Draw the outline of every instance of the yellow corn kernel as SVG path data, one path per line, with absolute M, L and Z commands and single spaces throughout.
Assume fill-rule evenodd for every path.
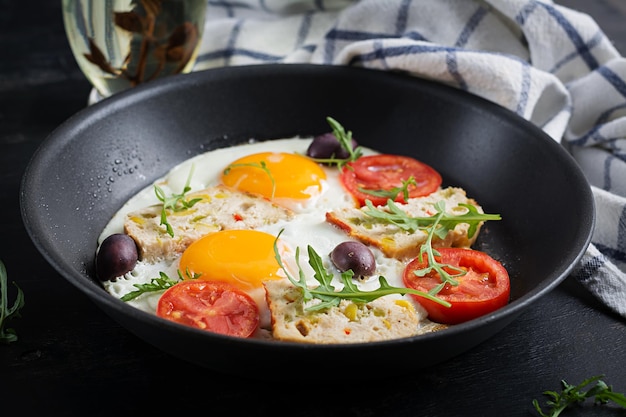
M 357 318 L 358 308 L 356 304 L 352 303 L 351 303 L 346 306 L 346 307 L 343 312 L 346 317 L 351 321 L 355 321 Z
M 142 216 L 133 216 L 129 218 L 131 219 L 130 220 L 140 225 L 144 225 L 147 219 Z
M 197 208 L 193 208 L 192 206 L 192 208 L 184 209 L 177 211 L 169 211 L 168 209 L 168 214 L 172 216 L 186 216 L 191 215 L 191 214 L 196 212 L 197 210 Z
M 396 299 L 395 304 L 401 307 L 406 308 L 412 311 L 414 311 L 414 307 L 413 304 L 406 300 L 400 299 L 402 300 L 397 300 Z

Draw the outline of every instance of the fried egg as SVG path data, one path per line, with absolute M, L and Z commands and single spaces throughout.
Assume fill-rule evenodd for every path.
M 310 285 L 319 285 L 313 277 L 315 270 L 309 265 L 307 246 L 311 246 L 322 259 L 326 270 L 334 274 L 334 283 L 337 290 L 342 288 L 340 273 L 331 262 L 328 255 L 340 243 L 351 239 L 342 231 L 325 221 L 326 212 L 355 205 L 354 199 L 341 185 L 338 168 L 319 165 L 304 155 L 313 138 L 291 138 L 249 143 L 207 152 L 182 162 L 153 184 L 132 197 L 113 217 L 100 236 L 100 242 L 113 233 L 121 233 L 126 215 L 132 211 L 160 203 L 154 192 L 154 185 L 158 185 L 166 195 L 180 194 L 188 183 L 191 192 L 222 184 L 246 193 L 260 195 L 294 212 L 292 218 L 252 229 L 224 230 L 208 234 L 190 244 L 181 256 L 171 261 L 162 260 L 152 263 L 140 260 L 134 269 L 123 276 L 102 284 L 109 293 L 119 298 L 137 289 L 135 285 L 146 284 L 163 273 L 172 278 L 178 278 L 180 274 L 231 282 L 249 293 L 259 305 L 261 313 L 261 328 L 269 328 L 270 320 L 262 284 L 267 279 L 284 279 L 288 273 L 297 280 L 301 269 Z M 403 287 L 402 276 L 405 264 L 395 259 L 385 257 L 377 248 L 371 248 L 376 260 L 376 274 L 368 279 L 361 280 L 356 284 L 365 291 L 379 288 L 378 276 L 384 276 L 391 286 Z M 162 291 L 144 294 L 127 302 L 135 307 L 154 314 Z M 273 248 L 276 241 L 284 268 L 279 265 Z M 374 154 L 375 150 L 364 148 L 364 154 Z

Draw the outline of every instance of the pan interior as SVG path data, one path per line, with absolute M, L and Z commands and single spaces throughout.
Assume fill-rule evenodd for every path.
M 172 77 L 145 85 L 103 101 L 81 111 L 54 131 L 35 154 L 25 174 L 22 189 L 22 211 L 26 228 L 39 250 L 57 271 L 128 328 L 173 354 L 179 354 L 172 342 L 163 346 L 163 333 L 168 327 L 134 312 L 104 292 L 95 278 L 93 262 L 97 239 L 104 226 L 126 200 L 181 161 L 209 150 L 249 141 L 321 134 L 328 131 L 327 115 L 339 120 L 361 144 L 381 151 L 412 156 L 438 169 L 446 185 L 461 186 L 489 212 L 502 214 L 502 221 L 488 223 L 476 245 L 504 263 L 512 279 L 512 303 L 493 317 L 465 326 L 476 333 L 449 354 L 454 355 L 490 336 L 528 304 L 562 280 L 589 244 L 594 220 L 593 204 L 588 184 L 570 156 L 554 141 L 540 130 L 506 110 L 484 100 L 447 86 L 399 74 L 354 68 L 305 65 L 265 65 L 212 70 Z M 209 335 L 201 335 L 205 340 L 222 340 Z M 492 330 L 475 331 L 482 326 L 492 326 Z M 395 344 L 421 343 L 416 339 Z M 443 333 L 426 339 L 446 338 Z

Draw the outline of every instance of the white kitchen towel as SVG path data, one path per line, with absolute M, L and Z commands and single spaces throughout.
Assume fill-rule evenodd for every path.
M 597 222 L 590 248 L 573 271 L 573 276 L 614 312 L 626 318 L 626 62 L 591 16 L 544 0 L 209 0 L 204 34 L 195 71 L 218 67 L 268 63 L 302 63 L 355 66 L 381 70 L 399 70 L 456 87 L 499 104 L 537 125 L 572 154 L 589 179 L 597 207 Z

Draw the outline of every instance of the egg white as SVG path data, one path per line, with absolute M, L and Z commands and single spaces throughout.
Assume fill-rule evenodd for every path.
M 295 212 L 294 218 L 288 222 L 283 221 L 256 229 L 276 236 L 281 232 L 280 239 L 290 247 L 292 255 L 299 248 L 299 263 L 308 278 L 309 285 L 319 285 L 313 277 L 313 270 L 308 263 L 308 244 L 322 257 L 326 270 L 335 274 L 334 283 L 337 290 L 342 288 L 340 273 L 332 264 L 328 255 L 339 243 L 352 239 L 342 231 L 325 221 L 325 213 L 339 208 L 354 206 L 354 201 L 341 185 L 336 167 L 323 167 L 327 177 L 323 182 L 321 193 L 305 202 L 285 201 L 275 202 L 286 206 Z M 160 203 L 154 192 L 154 185 L 158 184 L 167 195 L 180 193 L 190 177 L 191 192 L 219 184 L 220 175 L 229 163 L 243 156 L 263 151 L 290 152 L 305 155 L 312 138 L 294 138 L 255 142 L 210 151 L 191 158 L 174 167 L 164 176 L 132 197 L 113 217 L 99 237 L 99 244 L 112 233 L 122 233 L 125 217 L 129 212 Z M 137 289 L 134 285 L 148 283 L 162 271 L 172 278 L 178 277 L 178 259 L 172 262 L 163 261 L 153 264 L 139 260 L 134 270 L 115 280 L 102 283 L 107 292 L 118 298 Z M 385 257 L 379 249 L 372 247 L 376 262 L 376 272 L 374 276 L 356 283 L 363 290 L 369 291 L 379 287 L 378 276 L 384 276 L 391 286 L 403 287 L 402 276 L 405 264 L 397 260 Z M 137 308 L 155 315 L 157 304 L 162 292 L 143 294 L 127 303 Z M 270 320 L 263 289 L 249 293 L 260 306 L 261 318 L 260 328 L 268 328 Z M 298 280 L 299 273 L 294 259 L 282 259 L 291 276 Z M 424 309 L 407 296 L 393 295 L 413 302 L 420 315 L 425 318 Z M 377 152 L 366 148 L 363 154 L 372 154 Z

